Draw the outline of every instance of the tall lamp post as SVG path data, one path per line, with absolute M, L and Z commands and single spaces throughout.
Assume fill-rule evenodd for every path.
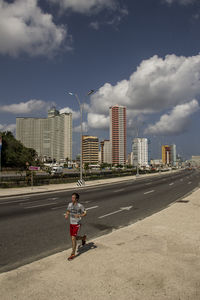
M 82 148 L 82 144 L 83 140 L 82 142 L 83 132 L 83 109 L 84 103 L 81 103 L 79 98 L 77 94 L 75 93 L 69 92 L 69 95 L 74 96 L 75 96 L 76 99 L 78 103 L 80 111 L 81 120 L 80 124 L 81 128 L 80 141 L 80 183 L 82 186 L 83 182 L 83 161 Z M 90 90 L 87 95 L 89 96 L 90 95 L 95 92 L 93 91 L 95 90 Z

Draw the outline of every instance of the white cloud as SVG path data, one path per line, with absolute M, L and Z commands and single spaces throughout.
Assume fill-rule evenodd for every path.
M 194 99 L 188 103 L 182 104 L 183 105 L 178 105 L 174 108 L 170 114 L 166 114 L 162 115 L 160 119 L 157 123 L 153 125 L 149 125 L 145 132 L 145 133 L 149 134 L 162 135 L 177 135 L 183 133 L 187 128 L 190 121 L 190 116 L 198 110 L 199 110 L 199 106 L 198 101 Z
M 57 4 L 59 4 L 62 9 L 66 9 L 70 10 L 74 12 L 81 13 L 93 13 L 98 12 L 103 9 L 109 9 L 114 10 L 116 9 L 118 5 L 118 1 L 116 0 L 50 0 L 48 1 Z
M 88 125 L 91 128 L 100 129 L 104 129 L 109 128 L 109 116 L 104 115 L 102 114 L 88 113 L 88 119 L 87 117 Z
M 0 124 L 0 132 L 4 132 L 8 131 L 15 132 L 16 128 L 16 124 Z
M 178 105 L 184 104 L 190 102 L 191 100 L 200 96 L 200 54 L 194 56 L 188 57 L 172 55 L 168 55 L 164 58 L 160 58 L 156 55 L 148 59 L 141 62 L 136 71 L 132 74 L 128 80 L 123 80 L 112 86 L 110 83 L 105 83 L 96 93 L 91 96 L 91 103 L 88 118 L 88 125 L 92 128 L 107 128 L 108 124 L 106 120 L 109 113 L 109 107 L 117 104 L 127 106 L 127 123 L 131 129 L 132 125 L 131 119 L 135 119 L 139 116 L 146 114 L 159 113 L 173 108 Z
M 200 94 L 200 55 L 188 57 L 172 55 L 168 55 L 163 59 L 155 55 L 149 59 L 142 61 L 135 72 L 130 76 L 129 80 L 123 80 L 119 82 L 114 86 L 109 83 L 105 83 L 95 94 L 91 96 L 91 108 L 94 113 L 107 114 L 110 106 L 117 104 L 126 106 L 130 110 L 137 110 L 144 113 L 157 112 L 174 106 L 182 103 L 186 103 Z
M 78 111 L 74 111 L 70 108 L 68 107 L 66 107 L 60 110 L 61 115 L 63 113 L 72 113 L 72 117 L 75 121 L 75 119 L 79 119 L 80 117 L 80 112 Z
M 177 3 L 183 5 L 194 4 L 192 3 L 197 2 L 197 0 L 165 0 L 163 1 L 169 4 Z
M 13 56 L 17 56 L 21 53 L 25 53 L 31 56 L 43 55 L 50 56 L 63 46 L 63 44 L 68 36 L 66 28 L 56 25 L 53 21 L 52 15 L 43 12 L 37 4 L 37 0 L 16 0 L 10 4 L 4 0 L 0 0 L 0 54 L 7 54 Z
M 87 122 L 83 122 L 82 124 L 83 128 L 82 126 L 83 130 L 83 133 L 86 132 L 84 133 L 88 132 L 88 128 L 89 130 Z M 81 129 L 81 126 L 79 125 L 73 128 L 74 133 L 75 132 L 80 133 Z
M 90 27 L 96 30 L 98 30 L 100 27 L 100 23 L 97 21 L 93 22 L 90 23 Z
M 97 30 L 98 30 L 103 26 L 111 26 L 117 29 L 119 24 L 120 24 L 124 17 L 126 17 L 128 15 L 128 11 L 125 7 L 123 8 L 118 7 L 117 12 L 113 15 L 110 18 L 110 15 L 108 20 L 104 20 L 98 21 L 96 20 L 90 23 L 89 26 L 94 29 Z
M 17 104 L 5 105 L 1 105 L 0 108 L 0 113 L 3 112 L 14 114 L 29 114 L 34 112 L 47 111 L 51 104 L 47 102 L 41 100 L 37 100 L 33 99 L 35 100 L 30 100 L 26 102 L 21 102 Z

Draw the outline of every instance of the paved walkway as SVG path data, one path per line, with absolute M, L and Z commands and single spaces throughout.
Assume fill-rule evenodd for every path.
M 200 195 L 200 188 L 192 194 L 170 206 L 164 210 L 130 226 L 117 230 L 109 234 L 88 242 L 85 248 L 75 260 L 68 262 L 67 258 L 71 251 L 69 250 L 53 255 L 6 273 L 0 274 L 0 283 L 1 299 L 6 300 L 63 300 L 68 299 L 73 300 L 77 299 L 86 300 L 125 300 L 129 299 L 134 300 L 200 300 L 200 294 Z
M 0 197 L 19 195 L 27 194 L 40 193 L 55 191 L 68 190 L 76 188 L 79 189 L 83 187 L 77 187 L 77 183 L 75 182 L 73 183 L 55 184 L 40 186 L 31 187 L 11 188 L 0 188 Z M 86 186 L 93 186 L 103 184 L 107 184 L 116 183 L 129 180 L 138 180 L 142 178 L 152 177 L 157 176 L 164 176 L 171 173 L 172 174 L 176 172 L 180 172 L 182 170 L 176 170 L 172 172 L 170 171 L 166 172 L 162 172 L 161 174 L 157 173 L 140 175 L 137 179 L 135 175 L 133 176 L 128 176 L 112 178 L 89 181 L 86 181 Z

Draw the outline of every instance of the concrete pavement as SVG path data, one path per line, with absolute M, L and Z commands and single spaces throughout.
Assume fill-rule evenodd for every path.
M 73 183 L 55 184 L 40 186 L 29 187 L 11 188 L 0 188 L 0 197 L 13 196 L 38 193 L 42 193 L 56 191 L 68 190 L 76 188 L 80 188 L 81 189 L 83 187 L 77 187 L 77 183 L 75 182 Z M 182 170 L 176 170 L 172 171 L 164 172 L 160 174 L 159 173 L 145 174 L 141 175 L 136 179 L 136 176 L 128 176 L 112 178 L 96 180 L 86 181 L 85 184 L 87 186 L 92 186 L 104 184 L 116 183 L 129 180 L 133 180 L 137 180 L 141 178 L 145 178 L 164 175 L 168 175 L 171 173 L 179 172 L 184 169 L 180 169 Z
M 40 300 L 87 299 L 96 300 L 105 299 L 162 300 L 200 300 L 200 283 L 199 279 L 200 263 L 200 188 L 190 195 L 170 206 L 166 209 L 154 215 L 134 224 L 115 231 L 109 234 L 88 242 L 84 249 L 79 251 L 79 256 L 72 261 L 66 261 L 71 251 L 69 250 L 56 254 L 9 272 L 0 274 L 0 281 L 1 299 L 6 300 Z

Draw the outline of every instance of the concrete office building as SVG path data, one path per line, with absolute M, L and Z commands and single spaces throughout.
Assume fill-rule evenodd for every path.
M 112 163 L 112 149 L 110 140 L 105 140 L 100 143 L 101 145 L 101 163 L 113 164 Z
M 117 165 L 119 164 L 124 165 L 126 164 L 126 145 L 127 141 L 126 126 L 126 107 L 116 105 L 111 107 L 110 108 L 110 138 L 112 150 L 112 164 Z
M 92 164 L 98 164 L 99 158 L 99 142 L 98 137 L 93 136 L 89 136 L 85 135 L 82 138 L 82 152 L 83 164 L 87 163 Z
M 133 159 L 133 166 L 147 167 L 148 165 L 148 139 L 146 138 L 135 138 L 133 141 L 132 145 Z
M 66 158 L 72 161 L 72 113 L 65 113 L 61 114 L 54 108 L 50 109 L 48 112 L 48 118 L 16 118 L 16 139 L 20 141 L 26 147 L 35 149 L 39 157 L 44 160 L 49 159 L 55 159 L 57 162 L 66 160 Z

